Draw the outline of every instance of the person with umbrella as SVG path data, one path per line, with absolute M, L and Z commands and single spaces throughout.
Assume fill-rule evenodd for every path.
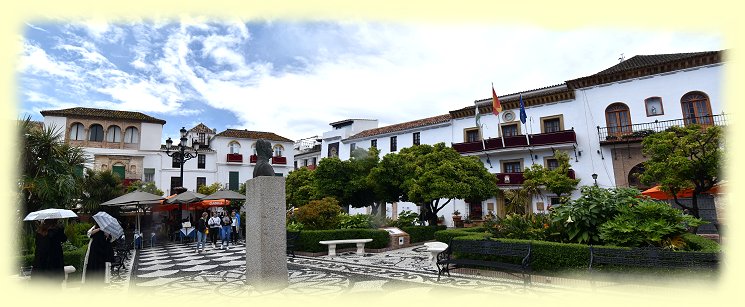
M 111 243 L 123 234 L 123 230 L 116 219 L 104 212 L 99 212 L 93 216 L 95 224 L 88 232 L 88 236 L 91 238 L 86 255 L 83 271 L 83 283 L 94 284 L 102 284 L 107 281 L 105 279 L 107 267 L 105 263 L 114 261 L 114 256 L 113 247 Z
M 43 219 L 36 232 L 35 249 L 33 264 L 33 273 L 31 277 L 34 280 L 42 280 L 62 283 L 64 279 L 64 260 L 63 256 L 62 243 L 68 240 L 63 230 L 59 227 L 56 219 Z

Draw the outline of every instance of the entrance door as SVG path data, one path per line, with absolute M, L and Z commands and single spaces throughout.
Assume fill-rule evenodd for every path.
M 478 203 L 469 203 L 469 218 L 473 220 L 481 220 L 483 217 L 482 207 L 482 203 L 480 202 L 476 202 Z
M 116 174 L 118 175 L 120 179 L 124 180 L 125 178 L 125 166 L 121 165 L 113 165 L 112 168 L 112 173 Z

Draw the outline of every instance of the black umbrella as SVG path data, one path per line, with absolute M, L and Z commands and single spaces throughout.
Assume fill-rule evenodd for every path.
M 221 190 L 209 195 L 209 196 L 204 197 L 203 200 L 217 200 L 221 199 L 234 200 L 246 200 L 246 196 L 244 195 L 231 190 Z
M 201 201 L 205 196 L 205 195 L 200 193 L 189 191 L 176 195 L 178 196 L 166 200 L 165 202 L 169 204 L 185 204 L 197 202 Z

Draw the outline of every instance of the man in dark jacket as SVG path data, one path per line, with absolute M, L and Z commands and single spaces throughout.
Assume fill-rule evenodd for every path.
M 62 229 L 58 227 L 57 220 L 52 219 L 48 219 L 43 221 L 37 230 L 36 235 L 36 244 L 31 278 L 35 280 L 43 280 L 61 283 L 64 279 L 64 261 L 62 247 L 62 243 L 68 240 Z

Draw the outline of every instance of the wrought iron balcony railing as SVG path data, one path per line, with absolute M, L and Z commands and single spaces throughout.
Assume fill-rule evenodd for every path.
M 610 127 L 597 127 L 599 141 L 601 145 L 606 144 L 611 144 L 621 142 L 636 142 L 640 141 L 645 137 L 653 133 L 663 131 L 671 127 L 678 127 L 696 124 L 703 126 L 726 126 L 726 114 L 701 116 L 662 121 L 658 121 L 643 123 Z
M 452 144 L 453 149 L 462 154 L 482 151 L 487 150 L 487 151 L 494 150 L 532 146 L 551 145 L 576 142 L 576 134 L 573 129 L 554 132 L 534 134 L 529 134 L 527 140 L 525 135 L 507 136 L 504 137 L 504 147 L 502 143 L 502 138 L 492 138 L 481 141 L 457 143 Z

